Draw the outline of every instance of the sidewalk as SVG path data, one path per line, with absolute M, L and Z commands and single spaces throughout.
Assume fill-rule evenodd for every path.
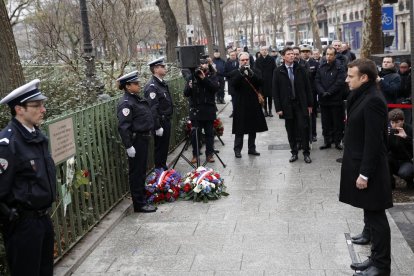
M 336 149 L 321 151 L 317 148 L 322 144 L 322 139 L 315 143 L 311 155 L 313 162 L 306 165 L 301 155 L 299 160 L 292 164 L 288 162 L 290 156 L 284 122 L 276 117 L 267 118 L 269 131 L 257 135 L 257 149 L 262 156 L 254 157 L 247 155 L 247 136 L 241 159 L 234 158 L 231 130 L 232 119 L 228 118 L 231 111 L 230 103 L 219 116 L 224 125 L 223 147 L 217 139 L 215 145 L 227 167 L 223 168 L 218 160 L 211 166 L 222 174 L 230 196 L 204 204 L 184 201 L 161 205 L 155 214 L 130 214 L 121 220 L 76 271 L 74 275 L 237 275 L 333 276 L 354 274 L 349 267 L 353 251 L 358 260 L 364 260 L 369 253 L 369 246 L 348 246 L 344 233 L 355 234 L 361 232 L 363 225 L 362 210 L 338 202 L 340 166 L 335 160 L 341 155 Z M 389 216 L 392 235 L 392 275 L 405 276 L 414 275 L 414 255 L 392 218 Z M 184 174 L 191 168 L 181 159 L 175 168 Z M 191 155 L 190 148 L 185 154 Z

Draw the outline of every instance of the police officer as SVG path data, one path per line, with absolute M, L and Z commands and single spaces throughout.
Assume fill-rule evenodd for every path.
M 154 138 L 155 150 L 155 168 L 167 170 L 168 168 L 166 163 L 168 154 L 171 129 L 171 119 L 173 112 L 173 104 L 171 95 L 167 83 L 163 80 L 167 72 L 166 65 L 163 56 L 159 58 L 148 63 L 148 64 L 153 75 L 152 77 L 145 86 L 144 91 L 145 98 L 149 101 L 152 112 L 155 122 L 155 134 Z
M 38 128 L 43 119 L 46 110 L 44 104 L 45 97 L 39 89 L 40 80 L 36 79 L 14 90 L 0 101 L 0 104 L 7 104 L 10 108 L 13 117 L 7 126 L 0 133 L 0 205 L 3 237 L 7 258 L 12 276 L 19 275 L 53 275 L 54 230 L 49 214 L 50 208 L 56 197 L 56 175 L 55 166 L 48 149 L 48 139 Z
M 129 184 L 134 208 L 134 212 L 140 212 L 147 213 L 156 211 L 156 207 L 151 205 L 147 205 L 145 197 L 145 181 L 147 165 L 149 141 L 154 127 L 154 121 L 149 103 L 146 99 L 138 95 L 140 91 L 140 85 L 137 71 L 133 71 L 117 79 L 119 83 L 118 89 L 126 91 L 118 104 L 117 113 L 119 124 L 118 129 L 122 142 L 126 149 L 129 163 Z
M 188 82 L 184 91 L 184 96 L 189 97 L 190 107 L 190 117 L 193 127 L 198 127 L 192 129 L 192 137 L 193 157 L 190 163 L 196 163 L 199 157 L 199 153 L 197 145 L 197 138 L 196 131 L 201 134 L 201 128 L 204 129 L 206 141 L 206 161 L 212 163 L 215 161 L 213 157 L 214 151 L 214 131 L 213 124 L 216 117 L 215 93 L 220 89 L 220 82 L 213 67 L 209 63 L 207 59 L 202 59 L 200 62 L 200 66 L 195 72 L 195 80 L 197 84 L 191 80 Z

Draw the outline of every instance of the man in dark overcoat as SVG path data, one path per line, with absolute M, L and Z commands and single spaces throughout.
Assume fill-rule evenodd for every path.
M 345 144 L 341 173 L 339 201 L 364 210 L 364 220 L 371 233 L 371 257 L 362 263 L 351 264 L 351 268 L 363 271 L 353 275 L 371 275 L 389 275 L 391 262 L 391 246 L 390 229 L 385 210 L 393 206 L 387 155 L 386 141 L 387 133 L 387 109 L 384 97 L 376 86 L 377 72 L 375 63 L 367 59 L 358 59 L 349 63 L 346 81 L 351 91 L 348 98 L 347 111 L 347 125 L 345 129 Z
M 260 57 L 256 61 L 255 65 L 255 69 L 260 72 L 263 79 L 263 83 L 261 89 L 263 95 L 265 100 L 264 107 L 264 117 L 270 116 L 268 117 L 273 117 L 272 110 L 272 81 L 273 71 L 276 66 L 274 59 L 268 54 L 268 50 L 266 46 L 262 46 L 260 50 Z
M 241 158 L 241 152 L 243 145 L 243 140 L 244 134 L 248 134 L 248 154 L 256 156 L 261 155 L 256 150 L 255 140 L 257 132 L 263 132 L 268 130 L 263 111 L 258 99 L 258 89 L 262 83 L 262 79 L 258 71 L 250 68 L 249 63 L 249 54 L 242 51 L 239 55 L 240 68 L 231 72 L 229 76 L 229 80 L 234 89 L 237 99 L 234 108 L 234 114 L 233 118 L 232 133 L 235 134 L 234 150 L 236 158 Z
M 239 69 L 239 63 L 237 57 L 237 51 L 233 51 L 229 53 L 229 58 L 226 62 L 225 64 L 224 75 L 225 76 L 227 81 L 228 81 L 228 94 L 231 95 L 232 99 L 232 104 L 233 110 L 230 116 L 231 119 L 233 116 L 234 108 L 236 104 L 237 100 L 236 94 L 234 93 L 234 89 L 230 81 L 228 80 L 232 71 Z
M 311 163 L 309 142 L 310 138 L 309 133 L 309 117 L 312 112 L 313 102 L 313 98 L 309 79 L 305 68 L 294 61 L 295 56 L 292 47 L 287 47 L 281 52 L 284 59 L 284 64 L 274 70 L 273 77 L 273 83 L 272 87 L 275 106 L 277 114 L 285 119 L 285 124 L 292 155 L 288 162 L 295 162 L 298 158 L 298 146 L 297 141 L 301 140 L 305 163 Z

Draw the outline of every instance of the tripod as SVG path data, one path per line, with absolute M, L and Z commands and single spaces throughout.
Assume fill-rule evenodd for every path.
M 200 154 L 199 150 L 199 146 L 198 127 L 193 127 L 192 126 L 191 131 L 188 135 L 187 134 L 186 141 L 179 154 L 174 161 L 172 168 L 176 168 L 175 167 L 180 157 L 184 159 L 189 165 L 195 169 L 199 167 L 200 165 L 200 157 L 199 159 Z M 197 167 L 183 154 L 184 152 L 188 147 L 191 143 L 191 139 L 194 132 L 195 138 L 196 149 L 197 157 L 197 164 L 196 162 Z M 226 165 L 222 160 L 218 154 L 219 153 L 215 150 L 214 149 L 213 153 L 218 159 L 225 169 Z M 205 166 L 208 162 L 206 157 L 206 161 L 201 166 Z M 220 138 L 220 141 L 224 144 Z

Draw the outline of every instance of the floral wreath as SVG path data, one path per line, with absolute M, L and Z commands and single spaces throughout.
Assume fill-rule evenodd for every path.
M 145 189 L 146 189 L 146 199 L 149 204 L 154 203 L 173 202 L 179 198 L 180 192 L 181 175 L 173 169 L 164 171 L 163 169 L 157 169 L 147 177 Z

